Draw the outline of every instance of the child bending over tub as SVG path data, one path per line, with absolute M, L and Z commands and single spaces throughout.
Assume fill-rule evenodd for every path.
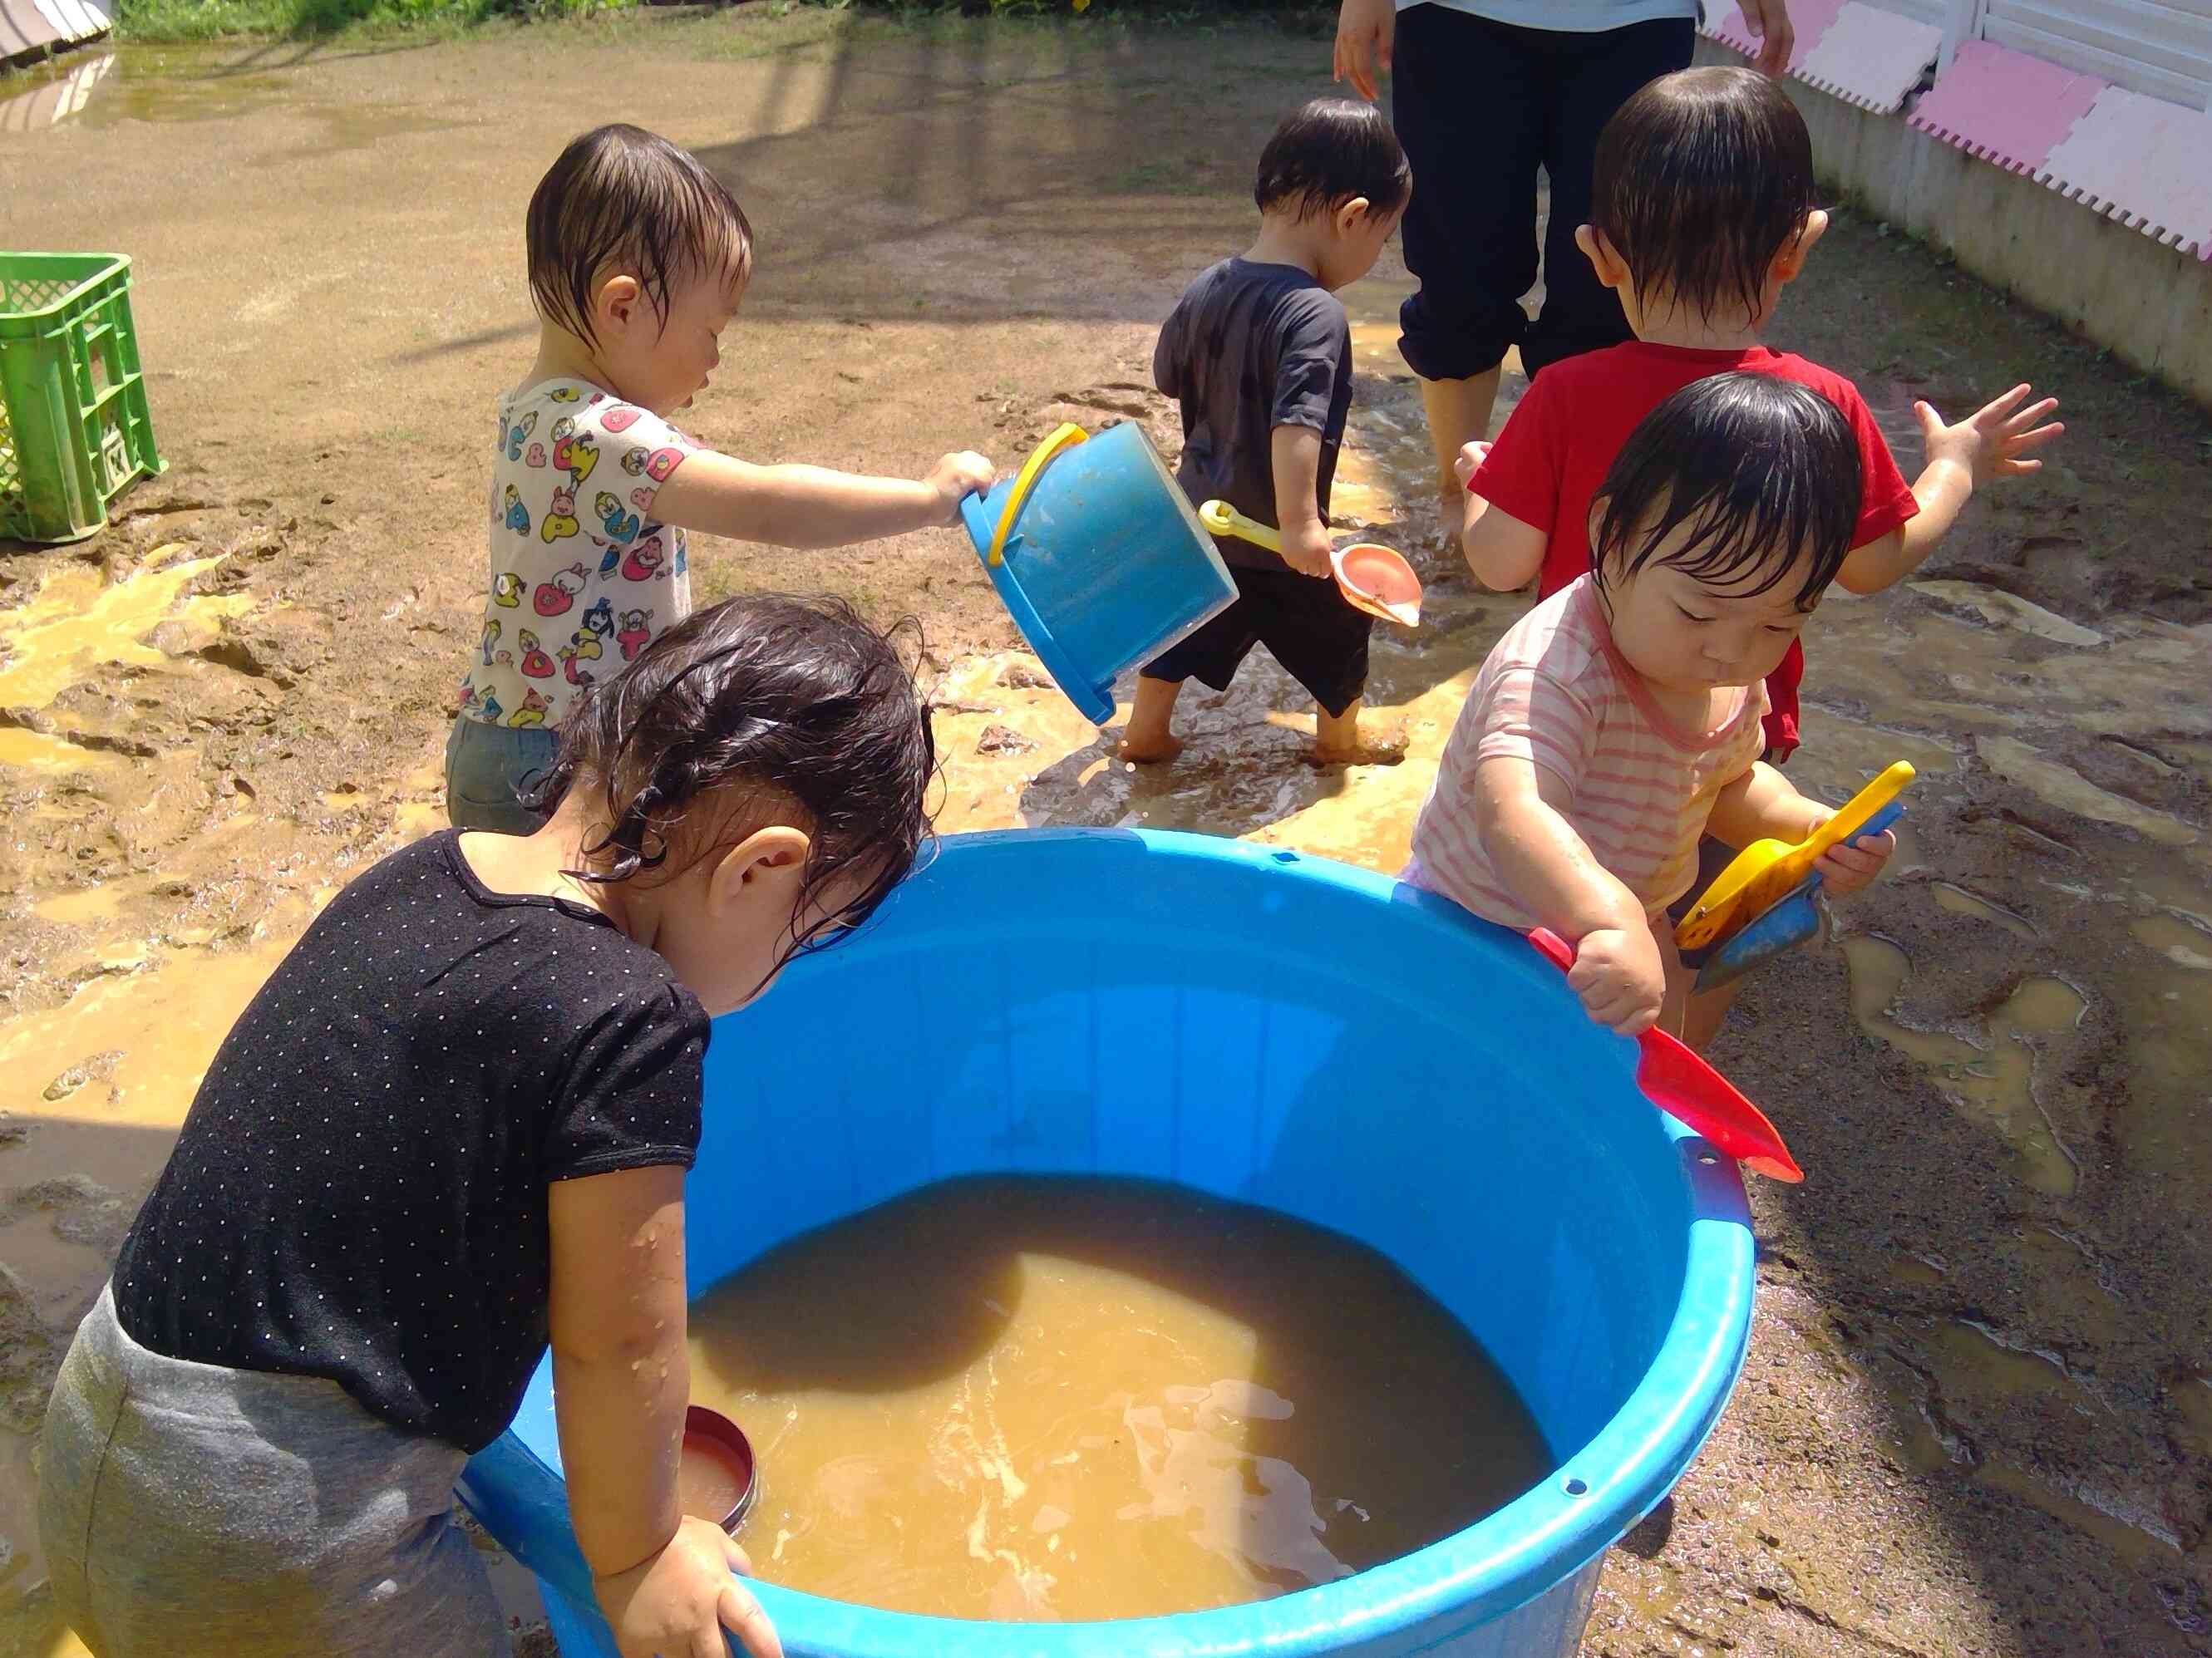
M 923 707 L 896 645 L 840 604 L 757 594 L 709 608 L 663 633 L 629 667 L 587 689 L 563 727 L 546 824 L 527 838 L 446 830 L 402 849 L 354 880 L 317 919 L 230 1031 L 61 1371 L 46 1420 L 39 1520 L 62 1613 L 100 1658 L 189 1651 L 264 1658 L 313 1653 L 504 1658 L 508 1641 L 480 1562 L 451 1513 L 462 1462 L 505 1430 L 550 1341 L 562 1456 L 576 1536 L 624 1658 L 721 1651 L 726 1627 L 757 1658 L 779 1658 L 775 1632 L 736 1577 L 746 1558 L 715 1526 L 680 1515 L 677 1471 L 688 1394 L 684 1177 L 699 1139 L 708 1020 L 763 994 L 784 963 L 861 922 L 911 866 L 926 839 L 934 748 Z
M 1832 815 L 1761 759 L 1766 679 L 1790 650 L 1848 554 L 1863 500 L 1859 451 L 1850 424 L 1826 398 L 1778 375 L 1738 372 L 1699 380 L 1667 398 L 1636 428 L 1605 475 L 1589 509 L 1591 570 L 1534 608 L 1492 651 L 1462 708 L 1415 826 L 1407 879 L 1513 929 L 1549 928 L 1577 947 L 1570 981 L 1593 1019 L 1625 1033 L 1682 1027 L 1686 977 L 1667 911 L 1695 879 L 1702 835 L 1739 848 L 1762 836 L 1799 841 Z M 1833 848 L 1818 865 L 1832 897 L 1857 890 L 1877 876 L 1895 843 L 1886 833 Z
M 537 358 L 518 386 L 499 398 L 489 495 L 488 586 L 447 750 L 448 817 L 455 827 L 527 835 L 544 819 L 532 790 L 552 766 L 558 732 L 592 682 L 608 677 L 691 610 L 686 530 L 792 548 L 828 548 L 955 522 L 959 499 L 992 482 L 992 465 L 975 453 L 946 454 L 921 481 L 855 476 L 801 465 L 757 465 L 697 446 L 668 421 L 707 385 L 751 273 L 750 227 L 733 195 L 691 155 L 636 127 L 615 124 L 583 134 L 568 145 L 534 191 L 526 218 L 528 282 L 539 325 Z

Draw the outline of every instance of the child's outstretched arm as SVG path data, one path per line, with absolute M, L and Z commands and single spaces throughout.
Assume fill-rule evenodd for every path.
M 996 473 L 991 461 L 969 451 L 945 455 L 921 481 L 861 476 L 803 465 L 757 465 L 703 449 L 687 457 L 653 496 L 653 516 L 686 529 L 797 550 L 834 547 L 957 522 L 960 499 L 989 486 Z
M 2058 405 L 2048 397 L 2021 410 L 2033 388 L 2023 382 L 1957 424 L 1947 424 L 1934 408 L 1923 401 L 1914 405 L 1923 432 L 1926 461 L 1911 490 L 1920 510 L 1897 530 L 1850 553 L 1837 579 L 1847 591 L 1863 595 L 1884 590 L 1916 570 L 1954 524 L 1974 490 L 1997 478 L 2026 475 L 2039 469 L 2040 460 L 2024 457 L 2063 434 L 2063 424 L 2045 420 Z
M 1760 838 L 1771 837 L 1792 842 L 1801 841 L 1834 816 L 1835 809 L 1801 794 L 1778 768 L 1757 761 L 1749 770 L 1722 788 L 1708 821 L 1707 832 L 1727 845 L 1741 848 Z M 1833 898 L 1848 896 L 1869 885 L 1881 872 L 1895 847 L 1895 837 L 1886 831 L 1836 846 L 1817 861 L 1826 892 Z
M 1476 765 L 1472 788 L 1476 827 L 1497 877 L 1549 928 L 1577 944 L 1577 957 L 1568 979 L 1592 1018 L 1628 1035 L 1637 1034 L 1658 1022 L 1667 999 L 1667 967 L 1643 906 L 1625 884 L 1602 867 L 1566 817 L 1569 786 L 1551 772 L 1526 759 L 1493 756 Z
M 1479 440 L 1464 446 L 1454 463 L 1455 473 L 1467 495 L 1461 544 L 1471 572 L 1483 586 L 1496 592 L 1516 592 L 1534 579 L 1540 569 L 1548 539 L 1546 532 L 1497 507 L 1469 487 L 1472 478 L 1494 445 Z
M 781 1658 L 781 1644 L 764 1612 L 731 1573 L 750 1570 L 743 1552 L 715 1526 L 681 1515 L 677 1479 L 689 1392 L 682 1169 L 668 1165 L 554 1181 L 550 1188 L 550 1331 L 555 1370 L 556 1410 L 573 1527 L 623 1658 L 723 1651 L 722 1628 L 738 1635 L 752 1658 Z

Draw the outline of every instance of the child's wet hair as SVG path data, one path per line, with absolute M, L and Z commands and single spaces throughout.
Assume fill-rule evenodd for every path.
M 1396 213 L 1411 197 L 1412 170 L 1399 141 L 1380 110 L 1362 100 L 1322 97 L 1309 101 L 1280 125 L 1261 153 L 1255 178 L 1255 199 L 1261 211 L 1291 207 L 1300 217 L 1329 210 L 1338 203 L 1357 197 L 1369 200 L 1369 217 Z
M 1725 303 L 1740 303 L 1757 317 L 1773 259 L 1802 229 L 1817 204 L 1810 137 L 1801 113 L 1777 82 L 1746 67 L 1708 67 L 1671 73 L 1645 85 L 1613 114 L 1601 132 L 1595 155 L 1590 220 L 1632 271 L 1639 301 L 1662 294 L 1705 322 Z
M 1595 499 L 1601 514 L 1592 542 L 1592 567 L 1599 586 L 1634 574 L 1653 561 L 1666 537 L 1687 524 L 1690 538 L 1660 561 L 1706 585 L 1748 596 L 1766 592 L 1802 570 L 1795 601 L 1801 611 L 1812 610 L 1848 555 L 1862 507 L 1862 465 L 1856 440 L 1837 407 L 1812 389 L 1771 375 L 1737 372 L 1707 377 L 1674 392 L 1642 421 L 1613 462 Z
M 664 325 L 677 285 L 685 281 L 721 276 L 740 287 L 750 272 L 752 230 L 735 196 L 691 154 L 633 125 L 611 124 L 581 134 L 568 144 L 532 193 L 526 217 L 527 269 L 532 294 L 541 315 L 586 341 L 597 343 L 590 316 L 595 285 L 618 270 L 634 273 Z
M 929 718 L 902 646 L 920 647 L 913 622 L 878 631 L 841 599 L 750 593 L 697 612 L 659 636 L 617 677 L 591 687 L 562 726 L 560 755 L 536 796 L 541 809 L 551 810 L 572 786 L 599 792 L 595 814 L 609 827 L 585 847 L 580 880 L 612 884 L 666 867 L 672 853 L 695 862 L 768 823 L 790 823 L 808 833 L 811 846 L 787 957 L 826 944 L 863 922 L 912 866 L 932 835 L 927 798 L 938 767 Z M 848 877 L 860 886 L 835 912 L 800 925 L 817 899 Z

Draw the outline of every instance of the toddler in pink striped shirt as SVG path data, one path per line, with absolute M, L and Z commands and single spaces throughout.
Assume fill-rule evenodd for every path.
M 1680 1032 L 1686 981 L 1667 912 L 1696 881 L 1702 835 L 1739 847 L 1765 835 L 1798 841 L 1833 814 L 1761 761 L 1765 678 L 1787 653 L 1847 554 L 1862 496 L 1856 440 L 1832 404 L 1803 386 L 1771 376 L 1735 372 L 1692 382 L 1647 416 L 1613 462 L 1591 507 L 1591 571 L 1537 606 L 1498 642 L 1464 703 L 1415 828 L 1407 879 L 1516 930 L 1544 926 L 1577 944 L 1571 981 L 1593 1019 L 1630 1035 L 1657 1023 Z M 1820 861 L 1826 891 L 1838 896 L 1873 880 L 1895 845 L 1886 833 L 1835 848 Z

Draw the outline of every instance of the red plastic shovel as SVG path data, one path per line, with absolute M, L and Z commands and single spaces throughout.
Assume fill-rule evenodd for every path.
M 1638 1035 L 1639 1060 L 1635 1079 L 1651 1103 L 1673 1115 L 1747 1169 L 1786 1183 L 1800 1183 L 1805 1177 L 1773 1125 L 1761 1111 L 1692 1050 L 1672 1035 L 1654 1028 Z M 1558 936 L 1544 928 L 1527 934 L 1534 948 L 1564 973 L 1572 967 L 1576 952 Z

